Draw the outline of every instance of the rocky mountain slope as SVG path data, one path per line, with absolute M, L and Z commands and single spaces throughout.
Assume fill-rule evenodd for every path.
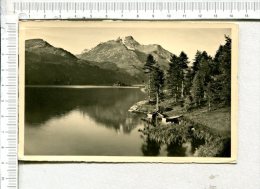
M 159 45 L 155 44 L 143 45 L 138 42 L 131 36 L 128 36 L 123 39 L 119 38 L 115 40 L 111 40 L 99 44 L 95 47 L 90 50 L 82 52 L 83 53 L 77 56 L 81 59 L 91 61 L 98 62 L 97 66 L 103 68 L 104 64 L 102 63 L 107 62 L 114 63 L 117 67 L 126 71 L 131 75 L 135 75 L 142 76 L 143 74 L 143 67 L 147 58 L 148 54 L 152 54 L 162 69 L 166 70 L 168 68 L 170 57 L 171 59 L 172 54 Z
M 25 83 L 28 85 L 64 85 L 68 84 L 81 85 L 112 85 L 116 83 L 132 84 L 136 84 L 141 82 L 139 78 L 132 76 L 123 70 L 121 70 L 115 65 L 111 63 L 106 63 L 106 66 L 111 69 L 106 69 L 104 65 L 103 68 L 96 66 L 97 63 L 79 59 L 75 56 L 69 52 L 61 48 L 54 47 L 47 42 L 41 39 L 32 39 L 30 40 L 26 40 L 25 45 Z M 109 65 L 112 64 L 113 66 Z

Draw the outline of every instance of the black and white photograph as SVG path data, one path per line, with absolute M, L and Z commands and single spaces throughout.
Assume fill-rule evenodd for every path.
M 224 22 L 127 21 L 19 21 L 19 160 L 50 161 L 132 162 L 189 162 L 214 163 L 218 162 L 235 163 L 237 154 L 237 81 L 238 29 L 235 24 Z

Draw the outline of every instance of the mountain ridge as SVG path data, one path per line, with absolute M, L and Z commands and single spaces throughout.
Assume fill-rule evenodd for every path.
M 116 68 L 112 69 L 107 69 L 96 66 L 96 63 L 85 60 L 78 59 L 75 55 L 61 48 L 57 48 L 42 39 L 31 39 L 25 41 L 25 81 L 26 85 L 69 85 L 74 84 L 81 85 L 104 85 L 123 84 L 127 85 L 136 84 L 140 84 L 140 79 L 136 77 L 130 75 L 122 70 Z
M 25 41 L 25 51 L 30 52 L 32 52 L 39 55 L 43 53 L 46 54 L 50 54 L 65 57 L 70 60 L 76 60 L 77 58 L 77 57 L 68 51 L 62 48 L 57 48 L 51 45 L 46 41 L 42 39 L 38 38 L 36 39 L 29 39 Z
M 163 48 L 161 45 L 155 44 L 144 45 L 135 40 L 133 36 L 125 36 L 127 37 L 114 39 L 99 43 L 99 44 L 91 49 L 85 49 L 80 55 L 75 55 L 68 51 L 62 48 L 58 48 L 53 46 L 45 40 L 39 38 L 35 39 L 29 39 L 25 41 L 26 75 L 26 84 L 83 84 L 112 85 L 116 83 L 131 85 L 132 84 L 141 84 L 147 79 L 143 71 L 144 66 L 148 55 L 151 53 L 161 68 L 165 71 L 168 69 L 170 60 L 172 53 Z
M 99 43 L 99 44 L 88 51 L 82 53 L 77 57 L 84 60 L 98 62 L 96 63 L 103 62 L 111 62 L 115 63 L 118 67 L 127 71 L 131 75 L 142 75 L 143 71 L 142 69 L 145 63 L 148 54 L 154 55 L 153 56 L 163 70 L 167 70 L 169 66 L 170 59 L 173 54 L 165 49 L 161 45 L 155 44 L 143 45 L 138 42 L 131 36 L 127 36 L 123 38 L 118 37 L 117 39 L 107 40 L 109 41 Z M 96 65 L 101 67 L 103 66 L 98 64 Z

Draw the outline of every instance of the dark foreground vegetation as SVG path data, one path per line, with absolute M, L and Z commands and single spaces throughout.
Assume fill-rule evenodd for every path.
M 147 75 L 146 89 L 148 96 L 147 100 L 136 104 L 131 111 L 153 114 L 157 113 L 166 117 L 181 115 L 181 120 L 178 124 L 170 122 L 166 124 L 156 120 L 149 123 L 147 127 L 141 132 L 148 137 L 152 141 L 165 144 L 169 147 L 170 144 L 182 144 L 186 142 L 191 142 L 195 144 L 194 155 L 205 157 L 229 157 L 231 149 L 231 140 L 230 136 L 231 122 L 231 113 L 230 109 L 231 103 L 231 39 L 225 35 L 226 40 L 225 44 L 219 47 L 214 57 L 209 56 L 206 51 L 201 52 L 197 51 L 194 61 L 192 62 L 192 66 L 188 66 L 189 62 L 187 55 L 183 52 L 178 56 L 173 55 L 167 72 L 163 71 L 154 59 L 152 55 L 148 55 L 144 70 Z
M 165 144 L 168 146 L 180 146 L 188 142 L 192 143 L 193 147 L 193 155 L 203 157 L 229 157 L 231 148 L 230 131 L 230 108 L 222 108 L 209 112 L 203 108 L 185 114 L 183 115 L 181 123 L 177 124 L 161 124 L 159 121 L 155 124 L 150 124 L 146 127 L 141 132 L 149 138 L 149 140 L 153 141 L 160 144 Z

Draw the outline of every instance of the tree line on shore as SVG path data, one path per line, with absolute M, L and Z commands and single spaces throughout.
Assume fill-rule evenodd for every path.
M 148 77 L 146 84 L 147 91 L 149 99 L 149 102 L 159 102 L 165 100 L 172 100 L 176 105 L 180 104 L 184 107 L 186 111 L 203 106 L 207 106 L 209 111 L 216 105 L 230 106 L 231 100 L 231 38 L 225 35 L 225 45 L 220 45 L 214 57 L 212 57 L 205 51 L 197 51 L 191 66 L 189 66 L 189 60 L 187 55 L 185 52 L 181 52 L 179 56 L 175 55 L 172 55 L 169 66 L 169 69 L 165 72 L 161 69 L 159 65 L 151 54 L 148 55 L 144 68 L 144 72 Z

